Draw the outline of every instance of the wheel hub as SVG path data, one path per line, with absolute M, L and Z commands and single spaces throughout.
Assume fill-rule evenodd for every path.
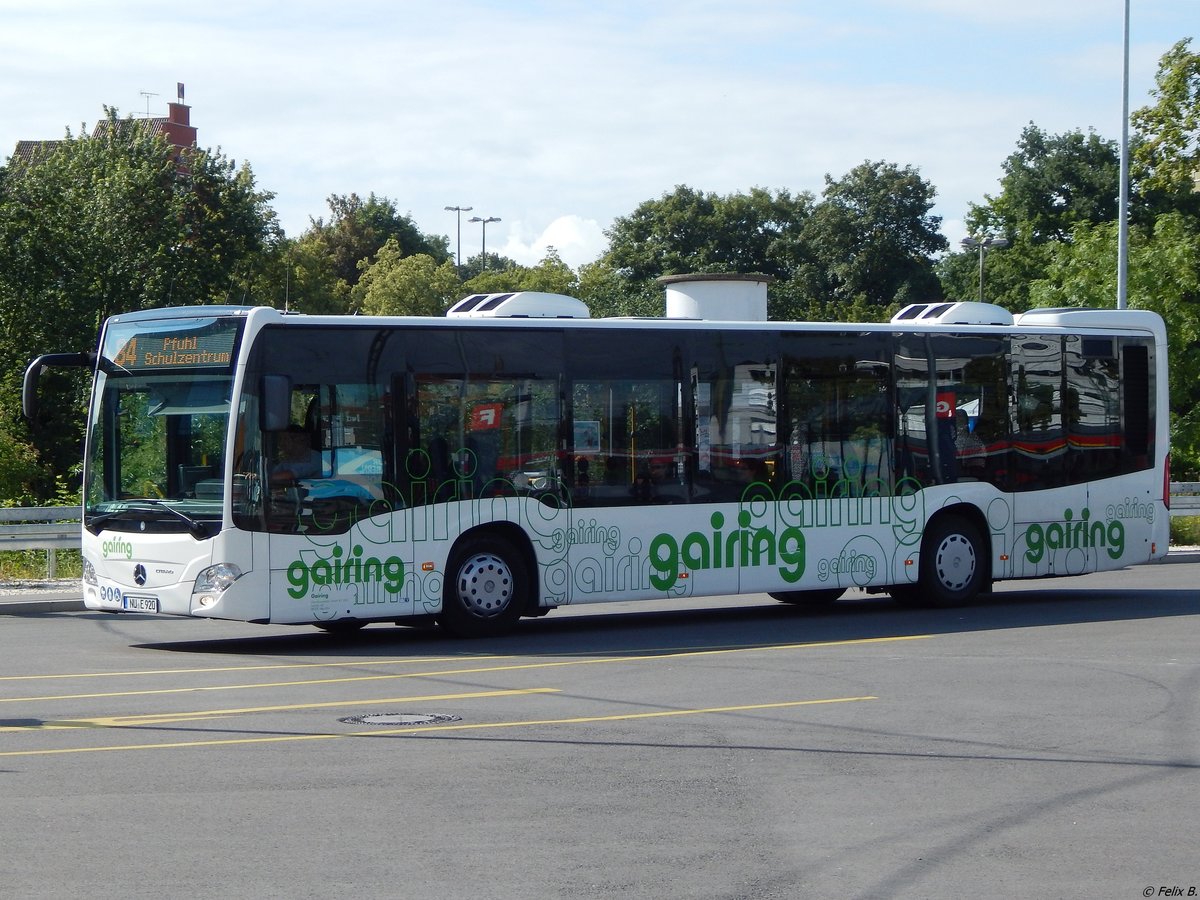
M 973 545 L 962 535 L 954 534 L 946 537 L 938 548 L 936 556 L 936 568 L 938 579 L 949 591 L 960 591 L 967 587 L 973 577 L 976 566 L 976 558 Z
M 476 616 L 491 618 L 503 613 L 512 601 L 514 584 L 513 574 L 503 559 L 493 554 L 482 553 L 471 557 L 462 564 L 457 582 L 460 596 L 466 609 Z

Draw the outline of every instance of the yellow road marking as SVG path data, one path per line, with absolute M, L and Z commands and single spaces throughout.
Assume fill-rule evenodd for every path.
M 0 703 L 21 703 L 156 695 L 201 692 L 212 692 L 403 679 L 439 677 L 617 663 L 650 661 L 754 652 L 767 652 L 890 643 L 926 639 L 932 635 L 909 635 L 904 636 L 776 645 L 756 645 L 743 647 L 676 651 L 658 653 L 565 659 L 557 661 L 476 667 L 464 667 L 407 673 L 366 675 L 362 676 L 244 684 L 152 689 L 133 691 L 103 692 L 8 698 L 0 698 Z M 490 657 L 510 660 L 517 657 Z M 325 664 L 335 668 L 339 663 Z
M 173 749 L 340 739 L 356 737 L 373 737 L 453 732 L 460 731 L 600 723 L 709 714 L 727 713 L 858 702 L 879 699 L 873 696 L 862 696 L 682 710 L 670 710 L 597 716 L 487 723 L 465 723 L 355 732 L 344 734 L 325 733 L 245 738 L 234 738 L 110 746 L 11 751 L 0 752 L 0 757 L 40 756 L 162 749 Z
M 158 713 L 78 719 L 45 722 L 37 725 L 0 727 L 0 732 L 24 732 L 44 730 L 64 730 L 84 728 L 110 728 L 133 727 L 205 720 L 222 717 L 246 714 L 353 706 L 501 697 L 561 692 L 556 688 L 518 689 L 360 700 L 348 700 L 170 713 Z

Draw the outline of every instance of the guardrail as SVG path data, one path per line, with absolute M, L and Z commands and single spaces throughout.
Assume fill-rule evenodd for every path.
M 1200 516 L 1200 482 L 1175 482 L 1170 484 L 1171 506 L 1171 516 Z
M 0 508 L 0 550 L 16 550 L 43 549 L 47 551 L 48 578 L 55 578 L 57 574 L 56 550 L 61 549 L 80 549 L 81 543 L 80 537 L 82 509 L 78 506 L 66 507 Z M 1200 516 L 1200 482 L 1174 482 L 1170 484 L 1171 505 L 1170 516 Z
M 48 578 L 57 577 L 57 549 L 80 549 L 82 507 L 0 508 L 0 550 L 17 550 L 42 549 L 47 551 Z

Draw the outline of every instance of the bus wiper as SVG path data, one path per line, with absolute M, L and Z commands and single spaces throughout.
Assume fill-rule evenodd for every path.
M 202 540 L 210 536 L 209 531 L 210 525 L 193 518 L 171 506 L 164 500 L 157 498 L 135 498 L 125 501 L 131 504 L 148 504 L 157 509 L 165 510 L 187 524 L 189 533 L 197 540 Z M 115 519 L 124 517 L 127 513 L 137 510 L 135 506 L 130 505 L 114 511 L 97 515 L 86 521 L 86 527 L 94 534 L 98 534 L 104 524 Z

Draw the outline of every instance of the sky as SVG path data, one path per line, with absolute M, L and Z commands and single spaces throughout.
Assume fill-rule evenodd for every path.
M 574 268 L 603 253 L 612 222 L 681 185 L 722 195 L 762 188 L 820 195 L 827 176 L 838 180 L 865 159 L 915 167 L 937 192 L 934 214 L 952 245 L 962 239 L 968 206 L 998 192 L 1003 163 L 1029 122 L 1052 134 L 1092 129 L 1107 139 L 1121 138 L 1124 0 L 629 0 L 447 0 L 419 3 L 408 0 L 164 3 L 158 0 L 0 0 L 0 161 L 9 158 L 19 140 L 51 139 L 90 130 L 108 105 L 123 114 L 164 116 L 181 82 L 200 145 L 250 165 L 288 237 L 299 237 L 315 218 L 329 218 L 329 195 L 386 196 L 425 233 L 446 235 L 464 259 L 479 253 L 484 230 L 469 217 L 498 218 L 486 226 L 487 250 L 533 266 L 551 245 Z M 1149 104 L 1159 60 L 1175 42 L 1200 32 L 1200 0 L 1130 0 L 1130 110 Z M 459 215 L 445 206 L 473 207 Z

